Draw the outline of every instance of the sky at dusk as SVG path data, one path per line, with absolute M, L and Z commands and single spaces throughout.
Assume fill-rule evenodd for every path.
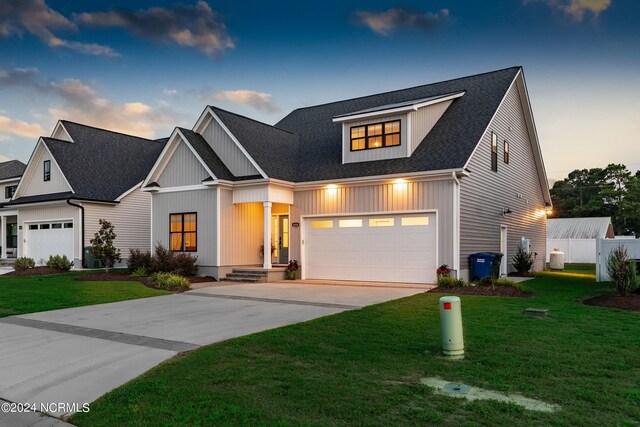
M 633 170 L 640 169 L 640 2 L 632 0 L 594 0 L 372 1 L 310 2 L 302 1 L 112 1 L 0 0 L 0 156 L 27 161 L 40 135 L 49 135 L 59 118 L 147 137 L 166 137 L 175 126 L 192 127 L 207 103 L 272 124 L 295 108 L 439 81 L 519 65 L 523 65 L 549 179 L 560 179 L 575 168 L 604 167 L 609 163 L 623 163 Z

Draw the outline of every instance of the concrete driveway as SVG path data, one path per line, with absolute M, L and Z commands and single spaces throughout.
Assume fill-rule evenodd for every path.
M 163 361 L 179 353 L 224 340 L 420 293 L 427 287 L 376 287 L 282 283 L 242 284 L 198 289 L 187 293 L 9 317 L 0 319 L 0 398 L 13 402 L 72 404 L 66 407 L 54 408 L 48 412 L 58 416 L 74 412 L 73 403 L 80 407 L 143 373 Z

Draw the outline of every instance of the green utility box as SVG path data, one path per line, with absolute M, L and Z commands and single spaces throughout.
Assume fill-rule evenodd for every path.
M 94 257 L 91 252 L 91 246 L 86 246 L 88 247 L 84 247 L 83 256 L 83 268 L 99 268 L 101 267 L 99 262 Z

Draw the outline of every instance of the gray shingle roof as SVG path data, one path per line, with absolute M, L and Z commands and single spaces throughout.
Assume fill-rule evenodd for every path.
M 12 160 L 0 163 L 0 180 L 4 180 L 12 178 L 17 178 L 21 177 L 24 172 L 26 165 L 18 160 Z
M 235 180 L 235 177 L 217 155 L 212 148 L 200 134 L 184 128 L 178 128 L 205 163 L 218 179 L 231 180 Z
M 412 106 L 431 101 L 434 101 L 439 99 L 461 94 L 464 92 L 458 92 L 454 93 L 447 93 L 434 96 L 406 101 L 390 104 L 378 106 L 361 110 L 338 115 L 336 118 L 347 117 L 354 115 L 373 112 L 377 112 L 399 108 Z
M 426 85 L 294 110 L 275 125 L 279 132 L 271 132 L 274 137 L 281 136 L 283 128 L 298 135 L 299 147 L 298 160 L 287 158 L 280 163 L 280 167 L 276 167 L 281 156 L 271 156 L 268 160 L 269 167 L 264 171 L 271 177 L 294 180 L 299 182 L 329 179 L 463 168 L 521 67 L 512 68 Z M 453 93 L 465 90 L 465 95 L 454 100 L 447 110 L 411 156 L 406 158 L 342 164 L 342 124 L 332 122 L 333 117 L 361 110 L 374 109 L 380 106 Z M 262 138 L 263 144 L 253 144 L 251 155 L 262 166 L 261 156 L 254 151 L 272 153 L 272 139 Z M 297 163 L 298 174 L 282 173 L 282 168 L 290 168 Z M 287 151 L 294 151 L 295 138 L 291 137 L 286 147 L 292 147 Z M 260 140 L 259 133 L 266 125 L 262 125 L 255 130 L 259 134 L 251 138 Z M 244 146 L 245 141 L 236 135 Z M 235 135 L 237 130 L 230 128 Z
M 290 132 L 219 108 L 214 106 L 210 107 L 241 144 L 249 154 L 253 158 L 268 177 L 293 181 L 297 180 L 298 154 L 298 136 Z
M 74 142 L 48 138 L 42 138 L 74 191 L 74 197 L 90 200 L 114 201 L 125 192 L 144 180 L 166 143 L 166 139 L 150 140 L 66 121 L 61 121 Z
M 551 218 L 547 220 L 547 239 L 591 239 L 613 237 L 613 229 L 610 217 L 588 217 L 584 218 Z M 609 236 L 608 231 L 611 231 Z

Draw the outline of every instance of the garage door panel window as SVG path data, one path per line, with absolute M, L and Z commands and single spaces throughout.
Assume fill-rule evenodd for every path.
M 316 229 L 329 228 L 333 228 L 333 220 L 315 220 L 311 222 L 311 224 L 312 228 Z
M 38 225 L 36 224 L 33 224 L 29 225 L 29 230 L 38 230 Z
M 403 217 L 401 220 L 401 225 L 404 226 L 424 226 L 429 225 L 429 217 L 427 216 L 419 217 Z
M 62 224 L 60 223 L 53 223 L 55 224 L 51 224 L 51 228 L 54 229 L 60 229 L 62 228 Z
M 183 252 L 197 252 L 197 213 L 180 213 L 178 214 L 170 214 L 170 247 L 172 251 Z
M 42 229 L 50 229 L 50 224 L 40 224 L 39 228 Z
M 342 228 L 355 228 L 362 227 L 362 219 L 346 219 L 344 220 L 339 220 L 339 227 Z
M 65 223 L 64 226 L 64 228 L 73 228 L 73 223 Z
M 369 227 L 393 227 L 395 224 L 395 219 L 393 218 L 370 218 L 369 221 Z

